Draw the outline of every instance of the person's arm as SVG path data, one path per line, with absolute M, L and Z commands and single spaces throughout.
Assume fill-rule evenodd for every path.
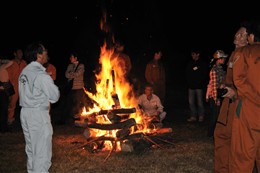
M 1 63 L 0 64 L 2 64 L 0 67 L 0 69 L 6 69 L 12 65 L 13 63 L 13 61 L 8 60 L 4 59 L 0 59 Z
M 256 89 L 248 82 L 248 80 L 247 75 L 248 77 L 249 60 L 251 55 L 250 54 L 250 50 L 248 49 L 244 49 L 244 52 L 241 53 L 237 55 L 233 67 L 233 77 L 234 83 L 237 88 L 238 92 L 238 95 L 242 97 L 243 98 L 245 97 L 252 102 L 257 105 L 260 106 L 260 93 L 258 93 Z
M 53 79 L 48 75 L 46 75 L 48 74 L 39 76 L 40 78 L 40 80 L 39 80 L 41 83 L 42 89 L 45 94 L 48 98 L 50 103 L 54 103 L 58 101 L 60 96 L 60 92 L 58 88 L 54 83 Z
M 215 70 L 211 70 L 210 75 L 211 82 L 210 85 L 211 83 L 210 89 L 211 87 L 211 95 L 215 102 L 216 104 L 217 102 L 217 80 L 216 71 Z
M 51 70 L 50 71 L 52 72 L 51 76 L 54 81 L 56 80 L 56 67 L 54 65 L 50 64 L 51 66 Z
M 223 88 L 226 88 L 227 89 L 227 93 L 221 97 L 226 97 L 230 99 L 232 99 L 232 100 L 237 98 L 237 93 L 235 85 L 234 87 L 233 76 L 233 68 L 232 66 L 233 62 L 234 52 L 233 52 L 230 58 L 228 63 L 227 64 L 228 68 L 227 66 L 227 72 L 224 80 L 225 80 L 223 84 Z
M 79 64 L 79 65 L 76 71 L 72 73 L 73 77 L 73 78 L 84 75 L 84 70 L 85 72 L 84 65 L 85 64 Z
M 164 107 L 163 107 L 159 98 L 160 97 L 156 97 L 157 111 L 157 115 L 161 114 L 163 111 Z
M 73 73 L 72 75 L 73 69 L 73 64 L 69 64 L 67 68 L 65 73 L 65 77 L 69 79 L 70 81 L 73 77 Z

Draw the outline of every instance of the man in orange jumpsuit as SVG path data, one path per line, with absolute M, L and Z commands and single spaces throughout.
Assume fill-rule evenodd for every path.
M 258 170 L 260 170 L 260 23 L 252 23 L 251 28 L 247 30 L 249 34 L 248 39 L 249 45 L 243 48 L 242 52 L 239 53 L 235 56 L 233 68 L 233 77 L 234 83 L 237 88 L 238 94 L 238 102 L 235 113 L 232 126 L 231 148 L 230 165 L 230 173 L 251 173 L 254 167 L 255 160 Z
M 11 66 L 8 68 L 7 69 L 11 83 L 13 84 L 15 90 L 15 94 L 11 96 L 9 100 L 8 111 L 8 124 L 11 125 L 15 120 L 15 111 L 18 98 L 18 79 L 21 72 L 25 67 L 27 64 L 25 60 L 23 60 L 23 53 L 22 49 L 17 49 L 14 52 L 14 56 L 16 57 L 12 60 L 13 62 L 12 66 Z
M 217 123 L 215 129 L 214 135 L 215 153 L 215 163 L 214 167 L 215 173 L 228 173 L 229 165 L 229 157 L 231 141 L 231 131 L 232 125 L 233 115 L 235 111 L 235 101 L 237 97 L 236 89 L 233 82 L 233 63 L 237 53 L 241 52 L 242 48 L 243 47 L 247 45 L 247 38 L 248 36 L 246 26 L 242 25 L 238 30 L 235 35 L 234 39 L 235 49 L 232 53 L 230 58 L 229 58 L 226 75 L 223 86 L 224 87 L 229 90 L 228 91 L 223 97 L 224 97 L 221 107 Z

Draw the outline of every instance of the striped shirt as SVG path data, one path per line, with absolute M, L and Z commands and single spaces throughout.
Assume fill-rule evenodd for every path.
M 80 63 L 78 67 L 77 67 L 79 62 L 75 62 L 77 63 L 73 63 L 69 64 L 65 73 L 65 77 L 69 80 L 73 80 L 71 79 L 75 80 L 73 81 L 73 85 L 72 90 L 80 89 L 84 88 L 84 70 L 85 72 L 84 67 L 85 69 L 84 64 Z M 76 67 L 78 68 L 76 69 Z M 76 70 L 75 72 L 75 68 Z

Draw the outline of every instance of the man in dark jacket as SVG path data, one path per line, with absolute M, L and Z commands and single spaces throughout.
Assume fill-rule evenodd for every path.
M 196 50 L 192 50 L 191 53 L 192 59 L 188 64 L 186 68 L 186 76 L 188 87 L 188 98 L 190 110 L 191 113 L 189 119 L 186 120 L 189 122 L 193 122 L 197 120 L 197 116 L 199 117 L 198 121 L 201 122 L 204 120 L 205 112 L 204 104 L 203 100 L 204 96 L 204 89 L 207 81 L 208 73 L 208 67 L 206 63 L 201 60 L 200 56 L 200 52 Z

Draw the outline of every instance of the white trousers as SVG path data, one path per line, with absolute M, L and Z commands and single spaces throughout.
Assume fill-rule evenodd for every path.
M 25 149 L 27 156 L 27 169 L 28 173 L 48 173 L 48 171 L 51 165 L 52 151 L 52 140 L 53 130 L 52 125 L 50 120 L 49 109 L 47 108 L 22 108 L 21 111 L 21 117 L 20 115 L 21 123 L 25 139 Z

